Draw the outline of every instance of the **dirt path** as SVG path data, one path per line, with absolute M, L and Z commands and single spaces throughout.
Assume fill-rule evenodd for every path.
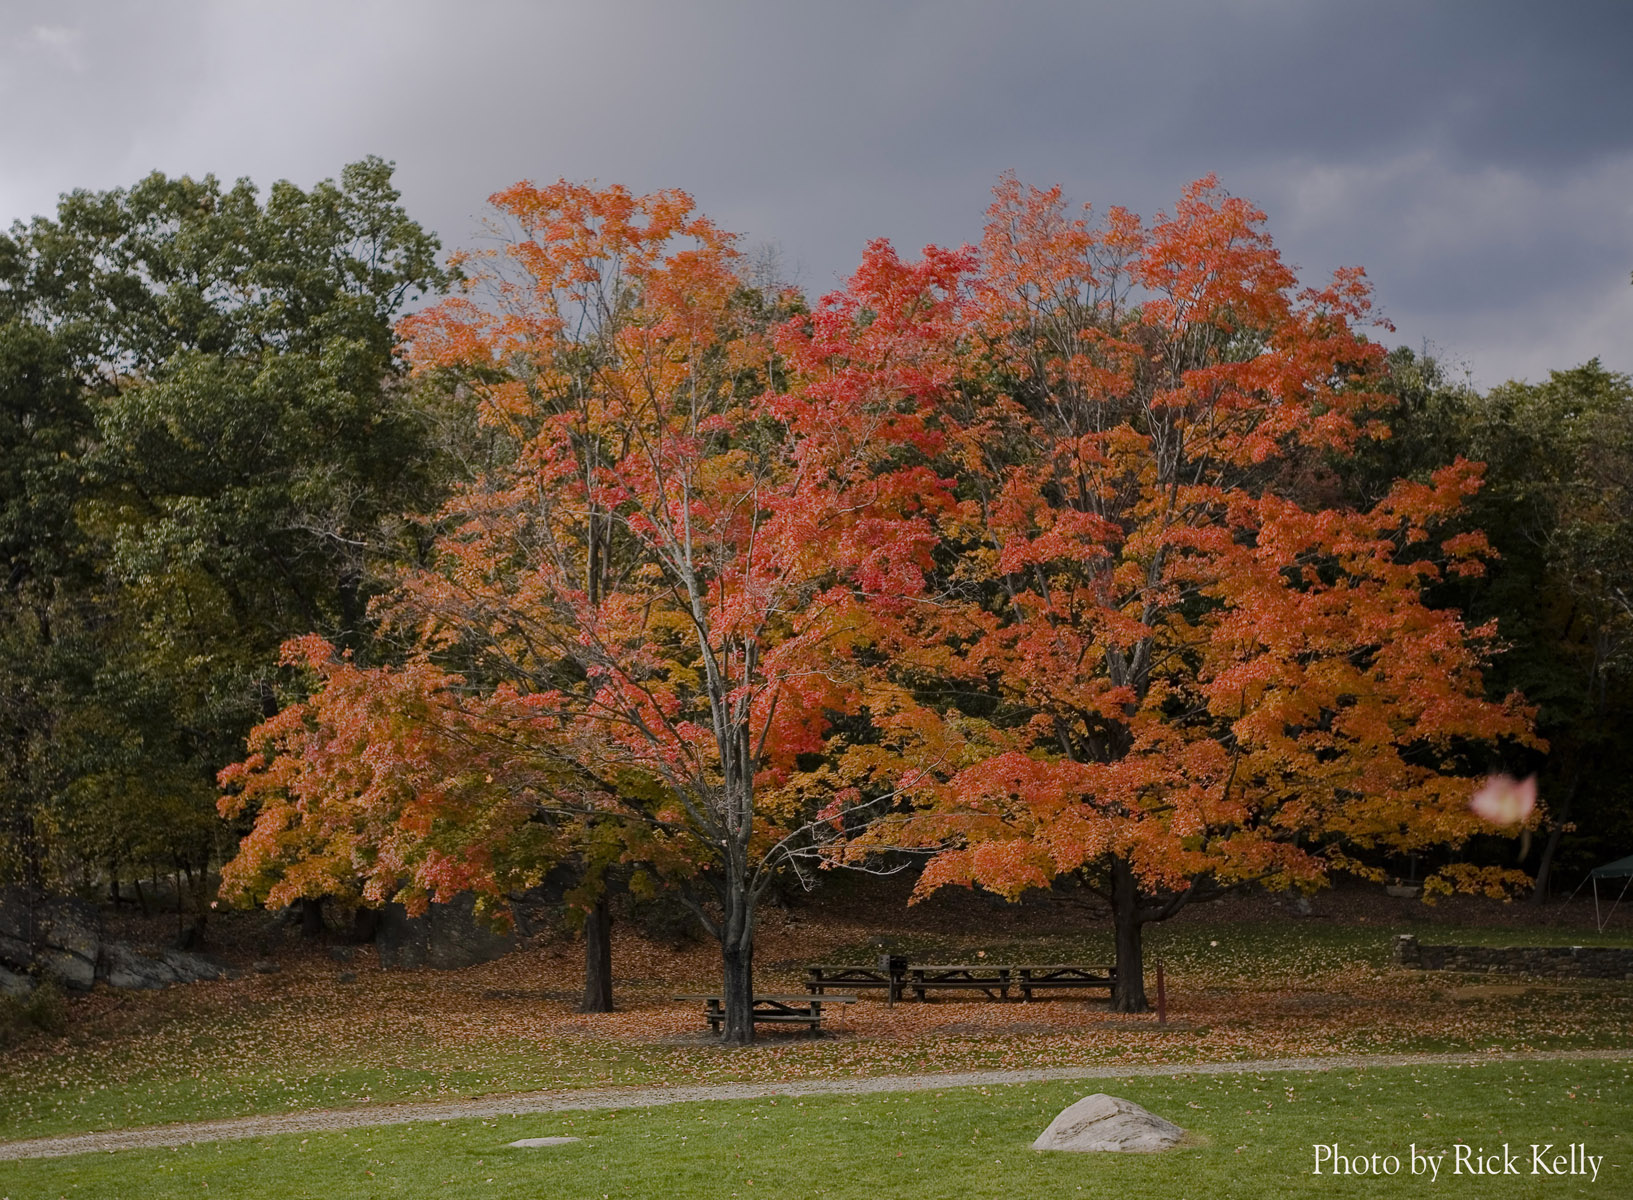
M 54 1157 L 127 1149 L 156 1148 L 287 1134 L 575 1110 L 645 1107 L 699 1101 L 933 1090 L 985 1085 L 1154 1076 L 1236 1074 L 1262 1072 L 1546 1061 L 1633 1059 L 1632 1048 L 1608 1050 L 1371 1055 L 1246 1060 L 1021 1070 L 989 1070 L 954 1073 L 795 1081 L 786 1083 L 702 1085 L 686 1087 L 593 1089 L 526 1093 L 448 1102 L 401 1104 L 237 1118 L 0 1143 L 0 1160 Z

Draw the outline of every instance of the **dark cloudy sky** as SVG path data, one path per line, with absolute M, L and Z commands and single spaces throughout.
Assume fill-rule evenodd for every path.
M 1062 183 L 1075 200 L 1154 211 L 1207 171 L 1269 212 L 1271 234 L 1308 280 L 1355 262 L 1367 267 L 1399 343 L 1430 344 L 1485 385 L 1599 357 L 1619 371 L 1633 366 L 1633 1 L 1324 2 L 1262 0 L 1030 3 L 660 0 L 280 1 L 276 3 L 0 0 L 0 223 L 51 209 L 62 190 L 126 185 L 151 170 L 312 183 L 369 152 L 395 159 L 409 210 L 453 246 L 470 237 L 487 194 L 522 177 L 686 188 L 720 224 L 778 246 L 808 292 L 824 291 L 854 265 L 867 238 L 887 235 L 905 250 L 976 239 L 994 177 L 1012 167 L 1027 183 Z

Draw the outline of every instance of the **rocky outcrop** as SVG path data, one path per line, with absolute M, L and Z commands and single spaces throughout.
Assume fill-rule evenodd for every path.
M 473 895 L 466 893 L 447 903 L 432 903 L 423 916 L 410 917 L 402 904 L 391 904 L 383 907 L 375 941 L 382 966 L 388 968 L 413 968 L 454 969 L 491 961 L 515 949 L 518 943 L 515 933 L 495 930 L 475 917 Z
M 1182 1128 L 1129 1101 L 1098 1092 L 1083 1098 L 1061 1112 L 1033 1144 L 1033 1149 L 1079 1152 L 1147 1152 L 1164 1150 L 1178 1144 L 1186 1134 Z
M 98 980 L 117 988 L 156 989 L 176 984 L 223 978 L 229 973 L 225 966 L 198 954 L 168 949 L 147 953 L 122 943 L 104 940 L 100 916 L 94 906 L 75 898 L 55 896 L 30 898 L 17 888 L 0 892 L 0 965 L 13 980 L 22 979 L 31 989 L 33 978 L 49 979 L 70 990 L 89 991 Z M 0 984 L 9 992 L 19 986 L 0 979 Z
M 1474 946 L 1421 944 L 1413 934 L 1403 934 L 1395 937 L 1394 960 L 1398 965 L 1419 969 L 1490 973 L 1508 973 L 1546 976 L 1633 979 L 1633 947 L 1536 946 Z
M 105 943 L 99 961 L 99 975 L 112 987 L 139 990 L 155 990 L 174 985 L 229 977 L 227 968 L 199 954 L 174 950 L 162 950 L 150 953 L 141 952 L 121 943 Z
M 53 896 L 31 898 L 17 888 L 0 893 L 0 965 L 52 979 L 68 989 L 88 990 L 95 984 L 102 937 L 100 916 L 92 905 L 74 898 Z
M 31 995 L 36 985 L 32 977 L 15 973 L 4 967 L 0 967 L 0 997 L 18 1000 L 22 1000 Z

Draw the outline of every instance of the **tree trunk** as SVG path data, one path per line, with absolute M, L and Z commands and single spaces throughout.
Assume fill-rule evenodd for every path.
M 1124 859 L 1113 859 L 1112 872 L 1112 909 L 1115 938 L 1116 976 L 1111 995 L 1111 1010 L 1123 1013 L 1141 1013 L 1149 1010 L 1143 979 L 1143 927 L 1138 882 L 1131 867 Z
M 380 909 L 361 905 L 353 911 L 351 939 L 356 944 L 367 944 L 373 942 L 377 934 L 380 921 Z
M 722 1042 L 731 1045 L 750 1045 L 754 1039 L 753 1019 L 752 940 L 729 937 L 722 942 L 723 958 L 723 999 L 725 1014 Z
M 585 987 L 580 1012 L 614 1012 L 611 948 L 611 913 L 607 897 L 603 893 L 587 915 L 584 928 L 585 944 Z
M 1550 828 L 1542 850 L 1531 899 L 1533 905 L 1542 906 L 1546 901 L 1551 881 L 1552 865 L 1563 834 L 1563 827 L 1569 822 L 1573 801 L 1580 781 L 1580 769 L 1578 763 L 1573 763 L 1570 780 L 1560 810 L 1550 816 Z
M 300 901 L 301 932 L 304 938 L 313 939 L 321 937 L 325 928 L 322 904 L 322 898 L 302 897 Z

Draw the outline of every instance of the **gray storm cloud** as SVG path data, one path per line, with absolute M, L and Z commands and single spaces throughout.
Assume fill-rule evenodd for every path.
M 1487 384 L 1599 357 L 1615 369 L 1633 369 L 1633 70 L 1633 4 L 1183 2 L 1115 4 L 456 3 L 107 4 L 55 2 L 0 4 L 0 101 L 13 116 L 0 132 L 0 221 L 49 211 L 62 190 L 126 185 L 150 170 L 311 183 L 368 152 L 395 159 L 409 209 L 453 246 L 471 238 L 487 194 L 517 179 L 594 178 L 642 189 L 683 186 L 723 225 L 778 244 L 808 290 L 823 291 L 848 271 L 868 238 L 887 235 L 904 249 L 976 239 L 991 183 L 1005 168 L 1101 207 L 1118 202 L 1149 214 L 1207 171 L 1265 208 L 1283 253 L 1312 280 L 1345 263 L 1366 266 L 1400 343 L 1431 342 Z

